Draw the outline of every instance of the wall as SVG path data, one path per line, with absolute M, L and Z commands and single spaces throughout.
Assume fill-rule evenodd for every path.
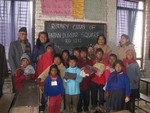
M 91 22 L 102 23 L 106 23 L 107 25 L 107 31 L 108 45 L 110 45 L 110 47 L 114 50 L 116 49 L 114 48 L 116 44 L 116 0 L 107 0 L 107 18 L 106 16 L 107 20 L 105 21 L 93 21 L 85 19 L 75 19 L 71 17 L 55 16 L 57 17 L 47 16 L 42 15 L 41 8 L 41 0 L 36 0 L 34 1 L 35 7 L 35 38 L 37 38 L 39 32 L 44 30 L 44 21 L 63 21 L 80 22 Z
M 150 16 L 150 0 L 146 0 L 146 2 L 145 7 L 146 5 L 145 10 L 145 33 L 144 48 L 144 68 L 146 71 L 146 76 L 149 77 L 150 77 L 150 73 L 149 75 L 150 71 L 150 65 L 149 52 L 149 48 L 150 44 L 149 46 L 150 32 L 150 18 L 149 20 Z

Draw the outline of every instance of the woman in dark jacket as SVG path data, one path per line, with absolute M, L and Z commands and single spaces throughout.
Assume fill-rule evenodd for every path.
M 32 57 L 32 62 L 36 64 L 37 63 L 39 59 L 41 59 L 42 54 L 45 52 L 45 46 L 44 46 L 48 41 L 49 43 L 49 40 L 47 32 L 42 31 L 42 32 L 39 33 L 38 38 L 36 42 L 36 44 L 33 50 Z

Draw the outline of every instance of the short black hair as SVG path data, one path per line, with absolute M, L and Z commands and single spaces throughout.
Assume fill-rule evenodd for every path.
M 100 34 L 97 39 L 97 44 L 99 39 L 101 36 L 104 40 L 104 44 L 108 43 L 107 42 L 106 37 L 105 38 L 104 34 Z
M 117 55 L 112 53 L 112 54 L 109 55 L 109 57 L 115 57 L 113 58 L 117 59 Z
M 80 48 L 79 47 L 75 47 L 74 49 L 73 47 L 73 52 L 76 51 L 78 51 L 80 54 Z
M 64 54 L 62 53 L 67 53 L 69 57 L 70 55 L 70 54 L 68 50 L 63 50 L 61 54 L 62 55 Z
M 53 69 L 54 67 L 57 71 L 57 73 L 60 77 L 60 72 L 56 64 L 50 66 L 49 74 L 51 74 L 52 67 Z
M 121 37 L 125 37 L 127 41 L 128 39 L 129 41 L 129 36 L 125 34 L 122 34 Z
M 62 62 L 62 58 L 61 54 L 57 53 L 54 55 L 53 62 L 55 57 L 56 59 L 58 57 Z
M 121 64 L 120 65 L 123 69 L 124 66 L 123 61 L 119 59 L 117 59 L 114 64 L 113 67 L 114 67 L 114 69 L 117 64 Z
M 80 51 L 88 53 L 88 51 L 87 47 L 84 47 L 84 46 L 80 48 Z
M 98 52 L 102 52 L 100 53 L 104 54 L 104 52 L 101 48 L 97 48 L 99 49 L 96 49 L 96 53 Z
M 69 61 L 71 60 L 75 60 L 73 61 L 78 62 L 78 58 L 74 55 L 72 55 L 71 57 L 70 55 Z

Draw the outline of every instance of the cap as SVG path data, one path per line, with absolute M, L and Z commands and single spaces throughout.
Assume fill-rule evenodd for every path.
M 128 49 L 126 52 L 126 54 L 133 53 L 134 55 L 135 51 L 132 49 Z
M 19 32 L 23 32 L 27 33 L 27 31 L 26 27 L 21 27 L 19 30 Z
M 20 59 L 20 60 L 25 59 L 27 59 L 30 63 L 30 58 L 27 53 L 23 53 Z
M 45 44 L 45 50 L 48 46 L 52 46 L 50 47 L 54 48 L 54 44 L 50 42 L 49 42 Z

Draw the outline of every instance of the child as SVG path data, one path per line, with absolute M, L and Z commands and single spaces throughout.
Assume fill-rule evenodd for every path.
M 75 49 L 74 47 L 72 54 L 73 52 L 73 55 L 77 57 L 79 60 L 80 54 L 80 48 L 76 47 Z
M 103 58 L 103 53 L 104 53 L 102 49 L 100 48 L 99 47 L 96 51 L 96 59 L 93 63 L 95 64 L 93 66 L 97 68 L 97 72 L 96 72 L 94 77 L 92 79 L 91 86 L 92 84 L 91 93 L 91 98 L 92 110 L 95 110 L 96 106 L 97 108 L 97 103 L 98 91 L 99 89 L 99 105 L 102 109 L 104 105 L 104 92 L 103 88 L 105 84 L 105 76 L 103 75 L 104 69 L 105 71 L 106 66 L 104 65 L 105 63 L 102 58 Z
M 16 70 L 14 74 L 15 88 L 18 93 L 22 88 L 22 84 L 24 80 L 25 81 L 31 78 L 35 78 L 36 76 L 35 77 L 35 72 L 34 68 L 30 65 L 29 66 L 30 61 L 30 57 L 25 53 L 24 52 L 20 59 L 21 63 L 21 64 Z
M 89 110 L 88 106 L 89 108 L 90 98 L 91 82 L 92 76 L 85 76 L 80 84 L 80 93 L 78 105 L 78 111 L 79 113 L 82 112 L 82 105 L 83 107 L 83 108 L 86 113 L 90 111 Z M 86 47 L 81 47 L 80 50 L 80 56 L 79 60 L 78 65 L 79 68 L 83 68 L 83 67 L 88 65 L 91 66 L 92 66 L 92 64 L 91 59 L 90 61 L 87 57 L 88 51 Z
M 60 54 L 55 54 L 54 57 L 54 61 L 53 59 L 54 63 L 54 65 L 55 63 L 60 71 L 60 76 L 63 80 L 64 74 L 64 72 L 66 68 L 65 67 L 62 62 L 62 59 Z M 63 112 L 64 110 L 64 97 L 62 100 L 60 112 Z M 65 89 L 66 85 L 63 81 L 63 83 Z
M 46 68 L 53 64 L 53 59 L 54 53 L 53 55 L 54 48 L 53 44 L 49 42 L 45 44 L 45 51 L 47 51 L 43 54 L 42 55 L 40 60 L 38 60 L 37 69 L 37 73 L 38 77 L 45 69 L 48 69 Z M 40 81 L 39 86 L 40 94 L 40 98 L 41 102 L 40 111 L 43 111 L 45 108 L 45 104 L 46 104 L 44 100 L 44 97 L 42 96 L 43 92 L 44 82 L 45 78 L 44 80 Z
M 88 47 L 88 59 L 93 60 L 95 59 L 95 52 L 94 47 L 91 43 Z
M 62 61 L 64 66 L 67 68 L 69 67 L 69 57 L 70 55 L 68 50 L 63 50 L 61 56 L 62 56 L 62 60 L 64 61 Z
M 77 113 L 77 105 L 80 92 L 79 85 L 82 80 L 82 77 L 80 75 L 81 70 L 76 66 L 78 60 L 76 56 L 71 56 L 69 60 L 69 68 L 68 68 L 64 71 L 65 75 L 64 77 L 64 81 L 66 84 L 66 90 L 65 92 L 66 96 L 65 94 L 66 100 L 66 113 Z M 72 100 L 73 110 L 73 112 L 71 112 L 71 108 L 70 106 Z
M 60 113 L 60 109 L 61 105 L 62 97 L 64 95 L 64 91 L 63 82 L 60 76 L 59 75 L 59 71 L 57 67 L 57 65 L 52 65 L 50 68 L 49 74 L 45 81 L 44 86 L 44 95 L 46 98 L 49 97 L 48 109 L 48 113 Z
M 127 75 L 128 74 L 123 73 L 123 62 L 121 60 L 117 60 L 114 65 L 115 71 L 111 73 L 108 79 L 108 81 L 106 87 L 106 93 L 108 97 L 107 104 L 107 110 L 108 112 L 113 111 L 119 111 L 124 109 L 125 105 L 129 100 L 130 92 L 130 86 L 129 81 Z
M 130 112 L 134 113 L 135 111 L 135 99 L 139 98 L 139 89 L 140 73 L 140 69 L 138 64 L 135 59 L 135 51 L 131 49 L 130 49 L 126 51 L 126 57 L 123 61 L 126 69 L 125 69 L 129 79 L 130 83 L 130 89 L 131 93 L 130 96 L 130 100 L 127 105 L 127 106 L 130 111 Z
M 107 82 L 108 78 L 110 74 L 111 73 L 116 70 L 114 68 L 113 66 L 116 60 L 117 60 L 117 56 L 114 54 L 110 54 L 108 58 L 108 63 L 104 72 L 104 74 L 106 82 Z

